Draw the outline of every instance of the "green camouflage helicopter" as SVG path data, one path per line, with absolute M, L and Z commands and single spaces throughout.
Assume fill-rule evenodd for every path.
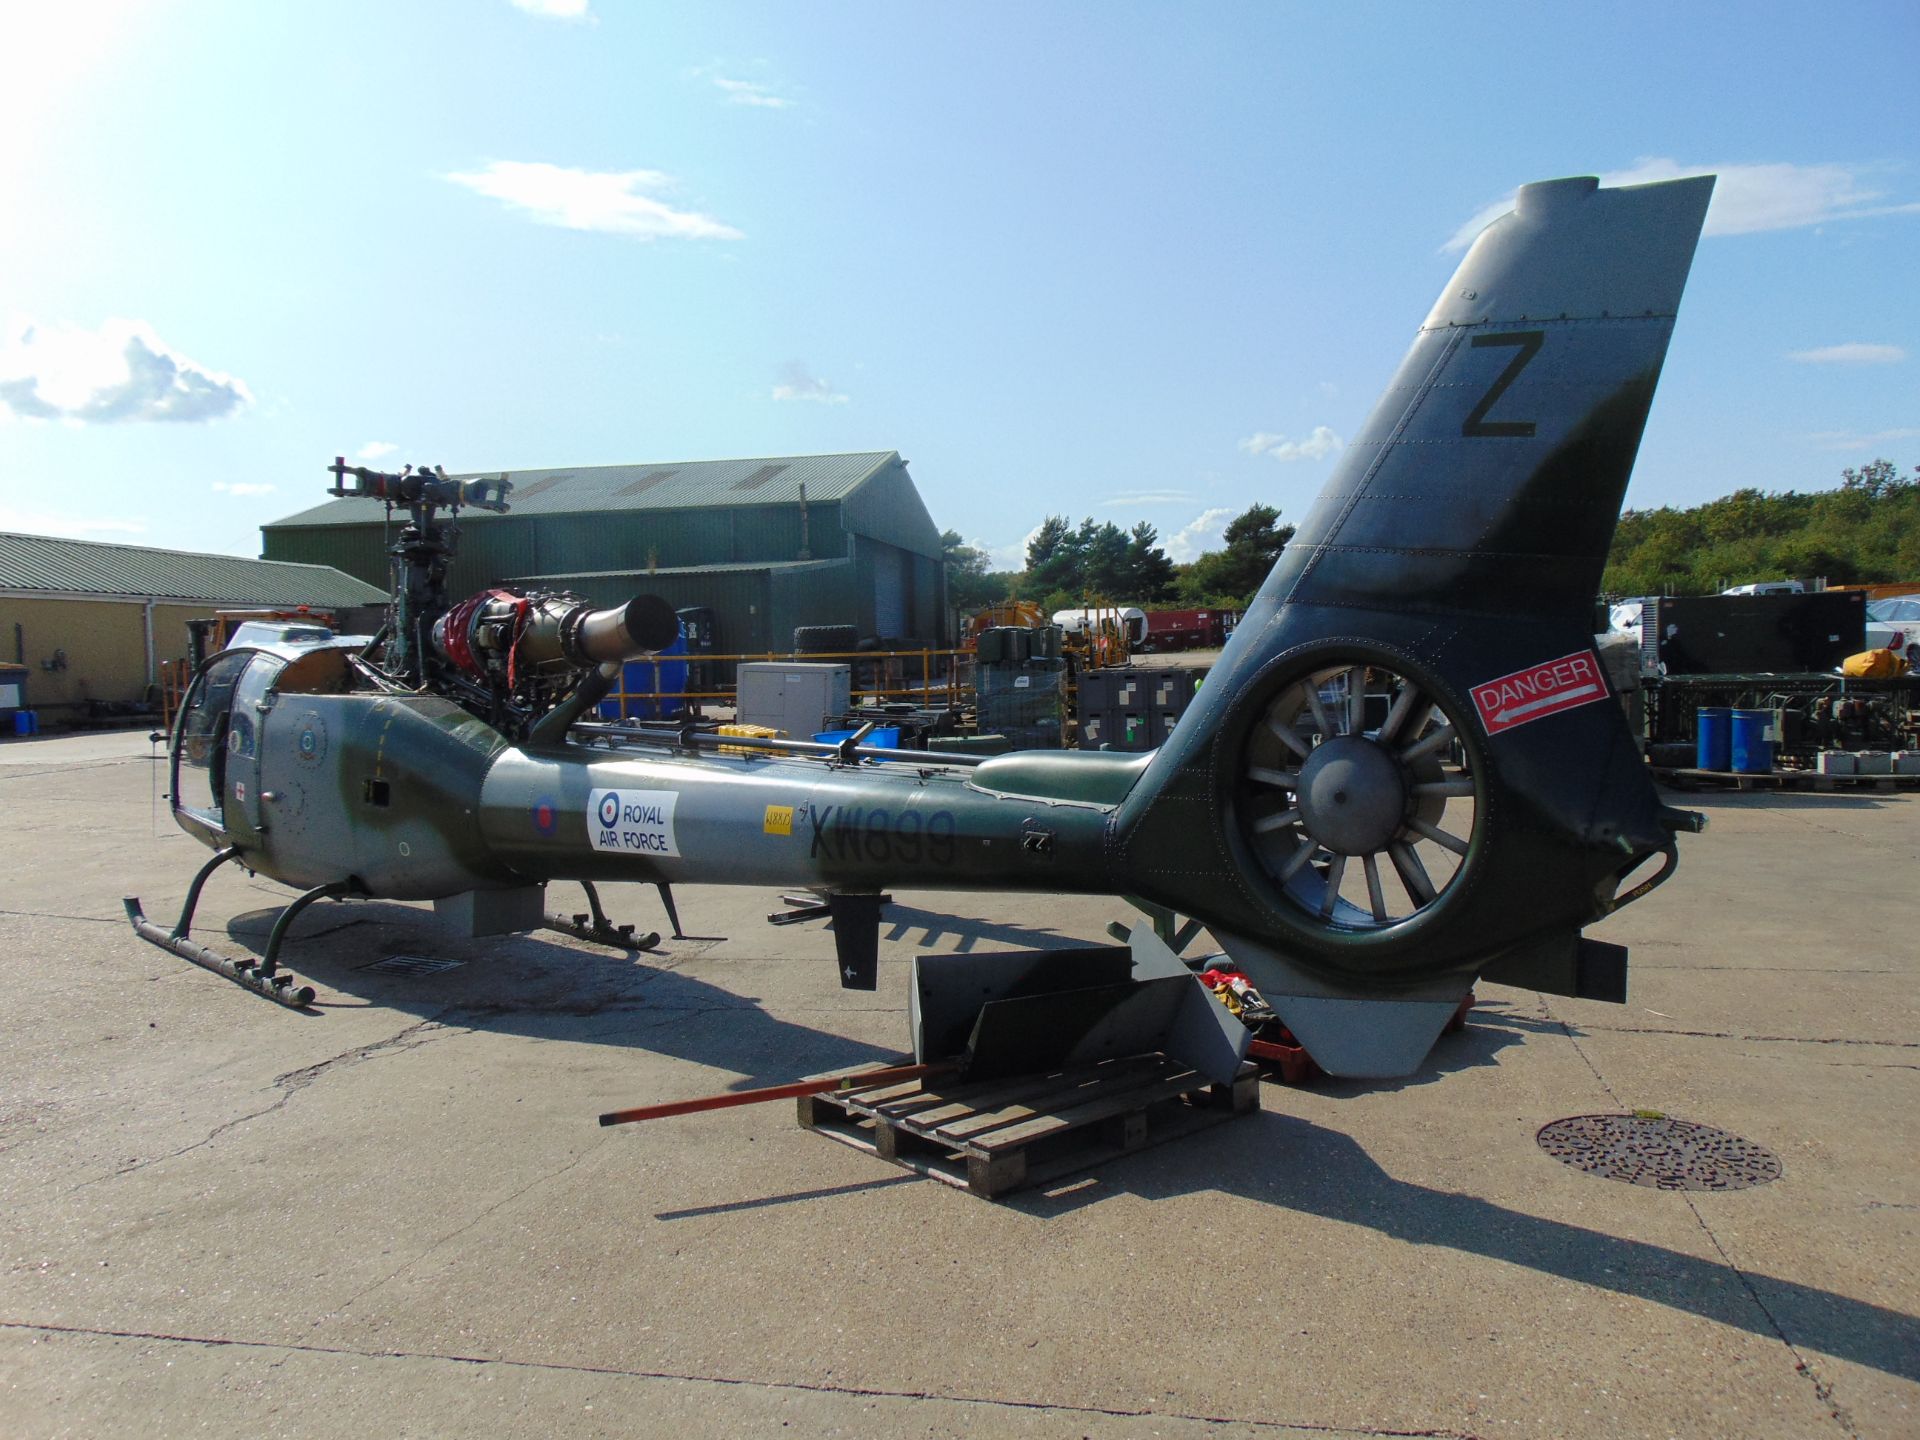
M 617 944 L 592 884 L 705 882 L 814 890 L 831 914 L 844 985 L 872 989 L 885 887 L 1111 894 L 1204 925 L 1327 1071 L 1363 1077 L 1409 1073 L 1479 976 L 1557 993 L 1624 1000 L 1626 951 L 1580 932 L 1672 873 L 1677 834 L 1702 822 L 1661 804 L 1592 646 L 1593 600 L 1713 185 L 1712 177 L 1608 189 L 1582 176 L 1528 185 L 1475 242 L 1422 325 L 1384 396 L 1268 577 L 1172 738 L 1155 753 L 1027 752 L 980 758 L 795 741 L 741 742 L 682 727 L 603 724 L 590 718 L 623 660 L 663 649 L 677 634 L 674 613 L 656 598 L 599 611 L 566 594 L 498 589 L 450 603 L 442 579 L 461 507 L 505 508 L 509 484 L 420 470 L 388 475 L 335 462 L 333 492 L 405 509 L 389 623 L 372 643 L 228 649 L 202 666 L 170 735 L 172 808 L 179 825 L 214 849 L 171 932 L 127 906 L 140 934 L 290 1005 L 313 998 L 277 965 L 291 919 L 318 898 L 432 899 L 476 934 L 538 927 L 549 882 L 586 881 L 593 913 L 577 932 Z M 228 860 L 298 888 L 259 961 L 218 956 L 186 936 L 201 886 Z

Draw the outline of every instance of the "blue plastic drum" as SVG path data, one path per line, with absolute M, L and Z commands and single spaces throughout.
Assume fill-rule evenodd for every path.
M 1773 719 L 1772 710 L 1735 708 L 1730 711 L 1730 769 L 1739 773 L 1770 773 L 1772 769 L 1772 752 L 1767 733 Z
M 1696 763 L 1698 769 L 1724 772 L 1731 769 L 1732 717 L 1735 712 L 1725 707 L 1700 707 L 1696 713 L 1697 754 Z
M 676 693 L 668 693 L 657 698 L 654 692 L 684 692 L 687 687 L 689 669 L 687 641 L 684 626 L 679 637 L 655 658 L 629 661 L 624 664 L 621 684 L 613 697 L 600 703 L 598 710 L 602 719 L 652 720 L 676 716 L 685 703 Z

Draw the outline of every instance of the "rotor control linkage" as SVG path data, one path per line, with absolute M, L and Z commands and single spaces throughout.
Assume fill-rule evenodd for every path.
M 199 870 L 190 886 L 180 917 L 170 932 L 146 918 L 139 897 L 125 897 L 122 904 L 137 935 L 163 949 L 222 976 L 251 991 L 292 1009 L 310 1006 L 316 994 L 311 986 L 296 983 L 295 976 L 278 971 L 277 955 L 292 919 L 312 901 L 347 894 L 352 882 L 344 881 L 322 886 L 303 894 L 284 910 L 275 925 L 262 958 L 258 961 L 228 957 L 190 939 L 190 927 L 204 885 L 215 869 L 236 858 L 238 851 L 231 847 L 220 850 Z
M 661 936 L 656 930 L 636 937 L 634 924 L 614 926 L 603 909 L 595 885 L 589 881 L 581 881 L 590 909 L 589 913 L 576 913 L 569 918 L 550 913 L 543 916 L 545 927 L 583 940 L 617 949 L 650 950 L 658 946 Z

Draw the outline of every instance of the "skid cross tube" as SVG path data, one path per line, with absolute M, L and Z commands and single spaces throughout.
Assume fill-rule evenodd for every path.
M 271 980 L 277 973 L 279 950 L 294 919 L 306 908 L 317 900 L 324 898 L 341 898 L 355 892 L 355 882 L 350 878 L 316 887 L 302 894 L 283 910 L 272 929 L 267 946 L 257 967 L 262 976 Z
M 201 867 L 191 883 L 180 916 L 171 933 L 173 938 L 185 939 L 189 934 L 193 917 L 205 884 L 215 870 L 236 858 L 239 852 L 232 846 L 217 851 L 214 856 Z M 130 902 L 137 907 L 138 901 L 136 897 Z

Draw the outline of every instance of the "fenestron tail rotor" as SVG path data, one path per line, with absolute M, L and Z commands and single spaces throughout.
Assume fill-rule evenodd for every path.
M 1406 923 L 1442 905 L 1473 857 L 1483 806 L 1481 780 L 1459 740 L 1461 728 L 1440 698 L 1419 681 L 1388 665 L 1358 656 L 1321 658 L 1278 689 L 1251 734 L 1243 759 L 1239 811 L 1246 838 L 1267 876 L 1308 922 L 1347 932 L 1380 932 Z

